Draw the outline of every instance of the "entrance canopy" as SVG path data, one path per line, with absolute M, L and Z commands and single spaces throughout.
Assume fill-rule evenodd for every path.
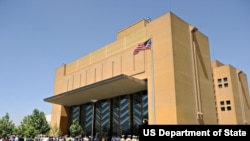
M 82 87 L 69 91 L 50 97 L 44 99 L 44 101 L 56 104 L 67 106 L 71 106 L 78 105 L 86 103 L 91 102 L 91 100 L 97 100 L 106 99 L 126 94 L 129 94 L 145 90 L 147 90 L 147 85 L 146 81 L 122 74 L 117 76 L 104 80 L 98 82 Z

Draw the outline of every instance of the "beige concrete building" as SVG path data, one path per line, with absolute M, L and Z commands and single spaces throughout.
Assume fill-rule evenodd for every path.
M 213 73 L 216 102 L 218 121 L 219 124 L 249 124 L 250 118 L 250 102 L 249 91 L 246 74 L 242 71 L 230 65 L 226 65 L 216 60 L 212 62 Z
M 110 136 L 114 134 L 136 135 L 138 126 L 143 123 L 143 119 L 147 119 L 149 124 L 219 124 L 233 122 L 236 124 L 243 123 L 248 121 L 249 113 L 242 112 L 242 107 L 250 109 L 248 103 L 239 97 L 235 96 L 236 100 L 231 99 L 235 95 L 231 94 L 229 98 L 223 98 L 217 94 L 222 92 L 216 85 L 227 85 L 223 82 L 219 83 L 217 79 L 227 77 L 228 82 L 232 77 L 237 83 L 236 86 L 243 86 L 240 83 L 244 81 L 244 85 L 244 89 L 238 89 L 236 88 L 230 91 L 240 91 L 242 97 L 247 95 L 247 85 L 245 85 L 245 77 L 241 82 L 238 81 L 236 72 L 231 76 L 220 76 L 221 66 L 212 70 L 208 37 L 193 26 L 187 23 L 173 13 L 167 13 L 151 21 L 143 19 L 118 32 L 116 41 L 106 45 L 97 50 L 70 63 L 57 68 L 55 78 L 54 95 L 44 99 L 47 102 L 53 103 L 51 124 L 58 124 L 65 134 L 69 133 L 68 128 L 73 121 L 78 121 L 84 129 L 85 133 L 92 136 L 98 133 L 102 136 Z M 133 53 L 140 43 L 144 42 L 150 38 L 152 42 L 151 49 L 141 51 L 135 55 Z M 216 109 L 222 108 L 222 103 L 227 104 L 230 99 L 231 109 L 231 113 L 216 111 Z M 226 67 L 228 74 L 234 68 Z M 236 114 L 241 114 L 241 118 L 237 118 Z M 215 90 L 214 92 L 213 78 L 215 82 Z M 225 119 L 230 115 L 234 115 L 229 119 Z M 229 87 L 234 84 L 228 83 Z M 237 110 L 232 106 L 239 107 Z M 244 101 L 243 105 L 240 101 Z

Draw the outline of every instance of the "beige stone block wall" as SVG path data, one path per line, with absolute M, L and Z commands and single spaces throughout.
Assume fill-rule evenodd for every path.
M 245 73 L 240 70 L 237 69 L 231 65 L 225 65 L 220 62 L 216 60 L 212 63 L 213 68 L 214 86 L 216 96 L 218 117 L 219 124 L 249 124 L 250 115 L 250 109 L 249 92 L 248 88 L 247 77 Z M 225 102 L 226 100 L 230 100 L 231 104 L 230 102 L 231 110 L 229 111 L 221 111 L 222 104 L 221 106 L 220 102 L 224 101 Z M 228 87 L 226 88 L 220 88 L 219 89 L 218 84 L 219 86 L 218 79 L 222 79 L 223 82 L 223 78 L 227 78 L 228 80 Z M 223 86 L 224 83 L 220 83 Z M 215 64 L 220 64 L 218 65 L 213 65 Z
M 56 70 L 55 85 L 54 95 L 59 94 L 107 79 L 120 74 L 124 74 L 141 79 L 147 79 L 148 85 L 148 100 L 149 124 L 200 124 L 197 118 L 197 101 L 194 84 L 195 80 L 193 57 L 194 52 L 190 25 L 172 13 L 168 13 L 150 22 L 142 20 L 122 30 L 118 33 L 117 40 L 91 53 L 68 64 L 63 65 Z M 196 37 L 200 48 L 196 51 L 198 79 L 200 83 L 198 86 L 200 90 L 200 95 L 201 109 L 204 115 L 203 122 L 206 124 L 216 124 L 216 118 L 215 102 L 212 81 L 212 75 L 208 38 L 197 30 Z M 53 107 L 52 121 L 58 121 L 61 123 L 67 119 L 67 107 L 55 105 Z M 141 51 L 138 55 L 133 55 L 133 51 L 136 47 L 138 43 L 145 41 L 152 36 L 152 50 Z M 153 59 L 154 63 L 151 62 Z
M 118 33 L 118 40 L 111 43 L 91 53 L 68 64 L 61 66 L 56 70 L 55 85 L 54 95 L 60 94 L 69 91 L 107 79 L 120 74 L 124 74 L 133 76 L 142 79 L 146 79 L 145 73 L 146 71 L 147 60 L 145 55 L 146 53 L 142 51 L 138 55 L 134 56 L 132 51 L 136 48 L 137 44 L 146 40 L 145 35 L 145 26 L 146 22 L 147 21 L 143 20 L 131 26 L 132 30 L 124 30 Z M 53 104 L 52 113 L 52 124 L 56 123 L 61 124 L 68 118 L 67 107 L 62 106 Z
M 241 71 L 240 75 L 239 73 L 241 88 L 240 86 L 241 90 L 240 92 L 242 93 L 242 104 L 243 112 L 241 112 L 245 115 L 243 115 L 243 119 L 242 124 L 250 124 L 250 99 L 249 90 L 247 76 L 244 72 Z M 238 70 L 237 72 L 239 72 Z
M 156 123 L 159 124 L 213 124 L 217 124 L 216 115 L 216 111 L 212 80 L 212 74 L 208 41 L 207 37 L 198 31 L 196 36 L 199 46 L 199 48 L 193 53 L 191 37 L 190 25 L 185 22 L 173 14 L 166 14 L 153 21 L 146 26 L 148 27 L 147 36 L 152 35 L 153 41 L 154 62 L 155 94 Z M 196 85 L 199 89 L 200 101 L 200 109 L 203 114 L 203 118 L 202 123 L 197 120 L 197 99 L 195 94 L 194 83 L 195 80 L 194 67 L 192 67 L 197 64 L 197 78 L 201 83 Z M 150 85 L 152 82 L 152 74 L 148 74 L 149 114 L 149 122 L 153 124 L 154 114 L 152 96 L 152 88 Z M 197 63 L 193 63 L 193 54 L 196 56 Z
M 233 78 L 231 75 L 229 66 L 224 66 L 214 69 L 213 74 L 215 79 L 214 81 L 216 97 L 217 105 L 218 118 L 219 124 L 235 124 L 237 123 L 236 114 L 236 108 L 232 108 L 232 110 L 230 111 L 221 111 L 221 108 L 222 106 L 220 102 L 224 101 L 225 102 L 227 101 L 225 100 L 230 100 L 231 104 L 233 107 L 237 105 L 235 102 L 236 99 L 236 102 L 238 98 L 233 95 L 234 91 L 238 93 L 239 92 L 235 91 L 237 89 L 238 85 L 235 81 L 236 80 L 235 75 Z M 222 79 L 226 77 L 228 79 L 228 83 L 229 87 L 227 88 L 219 88 L 218 85 L 220 84 L 224 85 L 224 83 L 218 83 L 218 79 Z M 234 85 L 235 84 L 235 87 Z
M 152 91 L 152 80 L 153 82 L 151 71 L 148 74 L 148 96 L 149 124 L 163 124 L 161 123 L 170 124 L 177 124 L 176 102 L 176 98 L 174 94 L 175 92 L 174 76 L 173 61 L 173 55 L 171 29 L 171 16 L 169 13 L 158 18 L 151 22 L 147 26 L 147 35 L 148 37 L 152 36 L 152 40 L 153 56 L 150 56 L 150 58 L 153 57 L 154 64 L 151 63 L 148 69 L 151 70 L 152 65 L 154 65 L 154 88 Z M 155 108 L 155 113 L 154 111 Z

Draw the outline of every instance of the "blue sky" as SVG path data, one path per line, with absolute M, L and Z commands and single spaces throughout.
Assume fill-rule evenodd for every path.
M 55 69 L 65 63 L 69 63 L 99 48 L 116 40 L 117 32 L 142 19 L 149 17 L 153 20 L 158 17 L 171 11 L 190 24 L 194 25 L 209 38 L 209 42 L 211 55 L 211 59 L 216 59 L 226 64 L 230 64 L 240 69 L 250 77 L 250 66 L 249 62 L 250 44 L 250 1 L 246 0 L 168 0 L 84 0 L 1 0 L 0 3 L 0 86 L 0 118 L 9 113 L 11 119 L 17 126 L 25 116 L 32 114 L 35 107 L 46 114 L 51 114 L 52 104 L 43 101 L 43 99 L 53 95 Z

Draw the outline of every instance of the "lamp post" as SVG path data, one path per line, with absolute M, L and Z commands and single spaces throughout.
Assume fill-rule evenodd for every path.
M 91 141 L 95 140 L 94 139 L 94 127 L 95 113 L 95 103 L 98 101 L 96 99 L 92 99 L 91 102 L 93 103 L 92 106 L 93 107 L 92 112 L 92 126 L 91 137 Z

